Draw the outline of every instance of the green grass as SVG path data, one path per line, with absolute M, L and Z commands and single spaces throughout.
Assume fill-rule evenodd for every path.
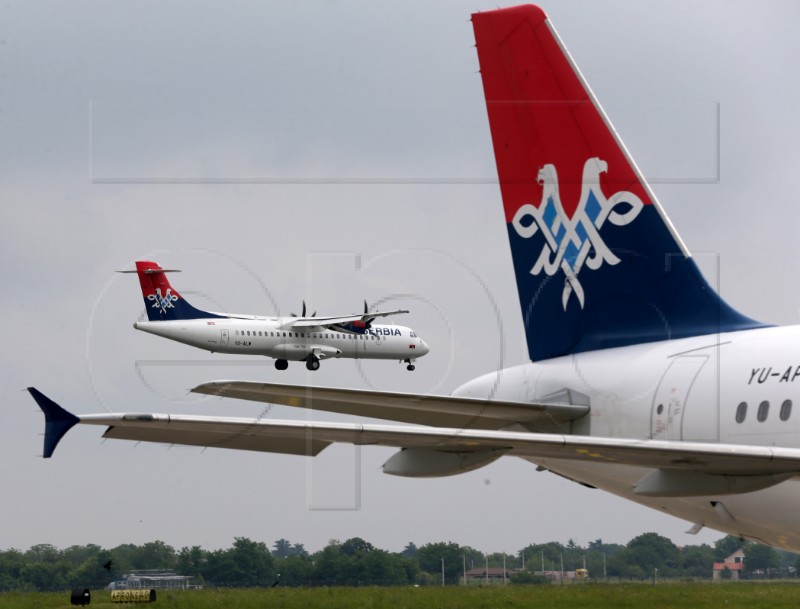
M 691 609 L 796 609 L 800 603 L 800 583 L 772 583 L 742 582 L 717 584 L 703 583 L 661 583 L 656 586 L 645 584 L 600 584 L 524 586 L 465 587 L 319 588 L 291 588 L 232 590 L 205 590 L 178 592 L 159 591 L 157 602 L 149 606 L 160 609 L 351 609 L 374 609 L 386 607 L 401 609 L 511 609 L 524 608 L 547 609 L 653 609 L 668 608 Z M 41 609 L 70 608 L 70 592 L 56 593 L 0 593 L 0 609 Z M 148 606 L 144 604 L 116 604 L 110 602 L 110 594 L 105 591 L 93 591 L 90 608 L 102 608 Z

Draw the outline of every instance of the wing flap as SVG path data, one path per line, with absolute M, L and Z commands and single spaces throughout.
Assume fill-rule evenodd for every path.
M 470 398 L 359 390 L 239 381 L 215 381 L 197 386 L 190 391 L 197 393 L 242 399 L 421 425 L 477 429 L 501 429 L 516 423 L 524 424 L 529 429 L 552 431 L 554 426 L 577 419 L 589 412 L 589 406 L 564 404 L 539 404 L 499 401 Z
M 122 415 L 117 420 L 106 417 L 82 417 L 81 422 L 86 423 L 110 425 L 102 436 L 106 438 L 158 443 L 254 451 L 309 456 L 315 456 L 332 443 L 315 437 L 314 430 L 295 427 L 275 427 L 262 425 L 246 419 L 224 419 L 181 417 L 174 415 Z

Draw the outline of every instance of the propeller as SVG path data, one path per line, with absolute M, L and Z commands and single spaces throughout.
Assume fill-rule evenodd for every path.
M 305 318 L 306 316 L 306 304 L 304 299 L 302 302 L 302 312 L 300 316 L 301 317 Z M 298 315 L 294 313 L 290 313 L 292 317 L 298 317 Z M 316 311 L 314 311 L 311 315 L 311 317 L 315 317 L 316 315 Z
M 370 329 L 375 318 L 368 318 L 368 319 L 362 322 L 364 326 L 360 326 L 366 329 Z M 368 315 L 369 309 L 366 299 L 364 301 L 364 316 Z

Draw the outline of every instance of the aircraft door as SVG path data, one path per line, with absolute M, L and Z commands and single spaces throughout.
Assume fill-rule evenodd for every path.
M 704 355 L 699 356 L 683 356 L 674 358 L 661 379 L 655 394 L 651 414 L 651 438 L 662 440 L 683 440 L 683 418 L 691 389 L 698 374 L 708 358 Z
M 220 332 L 220 345 L 222 346 L 226 346 L 228 345 L 229 335 L 229 330 L 227 329 L 221 329 Z

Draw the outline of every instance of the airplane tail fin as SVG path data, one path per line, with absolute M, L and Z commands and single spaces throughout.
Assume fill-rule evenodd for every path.
M 736 312 L 708 285 L 542 9 L 529 5 L 473 14 L 472 19 L 509 238 L 531 361 L 580 352 L 764 326 Z
M 171 269 L 163 269 L 157 263 L 150 261 L 136 261 L 136 271 L 121 271 L 125 272 L 137 272 L 149 321 L 180 320 L 184 319 L 217 318 L 222 316 L 197 309 L 187 302 L 170 284 L 165 273 L 179 271 Z

